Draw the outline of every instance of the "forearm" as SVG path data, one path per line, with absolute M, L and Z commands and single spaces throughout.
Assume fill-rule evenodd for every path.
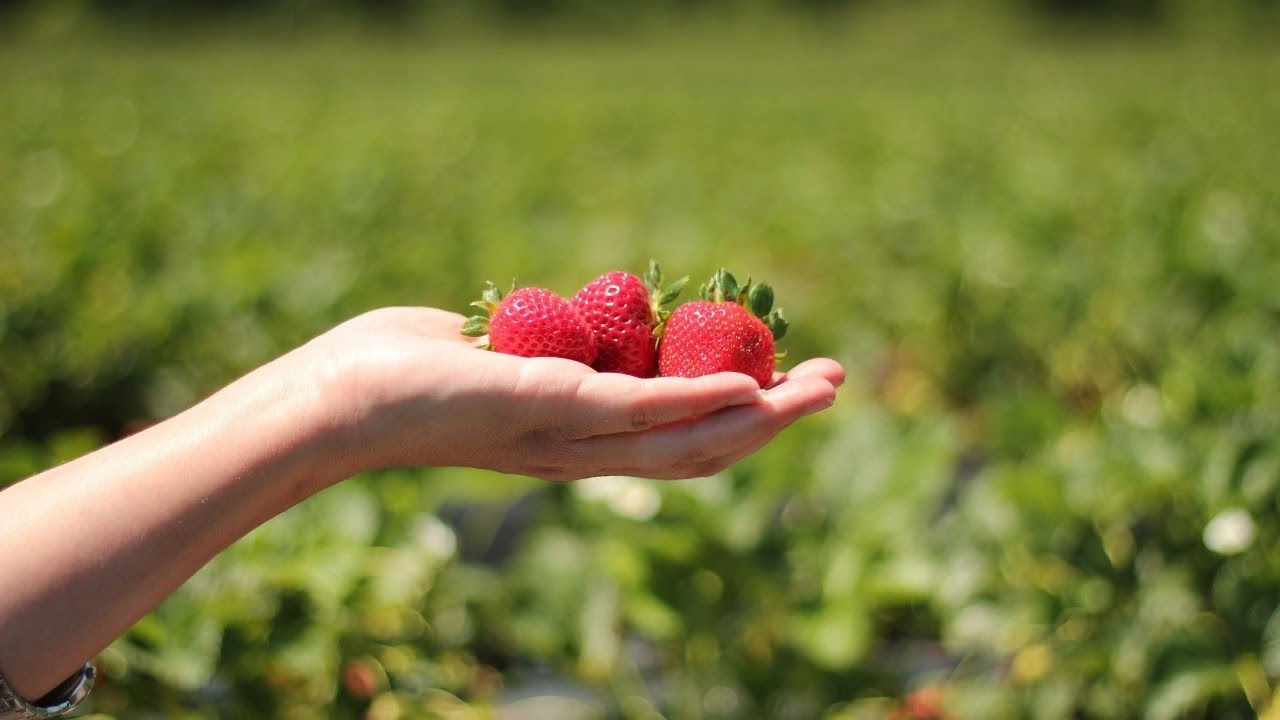
M 24 697 L 37 697 L 53 687 L 131 626 L 220 551 L 258 525 L 353 471 L 334 455 L 341 448 L 327 428 L 322 391 L 312 373 L 303 372 L 293 356 L 287 356 L 244 377 L 193 408 L 143 432 L 0 492 L 0 674 Z

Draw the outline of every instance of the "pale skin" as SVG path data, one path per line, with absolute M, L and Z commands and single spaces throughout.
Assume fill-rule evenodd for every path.
M 673 378 L 639 379 L 596 371 L 568 360 L 520 358 L 478 350 L 457 332 L 463 317 L 431 308 L 387 308 L 360 315 L 245 376 L 181 414 L 95 452 L 0 491 L 0 673 L 20 697 L 37 698 L 54 688 L 165 598 L 220 551 L 268 519 L 333 484 L 364 471 L 401 466 L 476 467 L 558 481 L 619 474 L 661 479 L 713 475 L 763 446 L 794 420 L 831 406 L 845 373 L 835 360 L 815 359 L 800 363 L 763 390 L 748 376 L 728 372 L 696 379 Z

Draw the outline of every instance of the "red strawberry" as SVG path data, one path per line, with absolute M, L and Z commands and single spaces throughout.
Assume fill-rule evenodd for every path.
M 753 285 L 750 280 L 740 288 L 732 275 L 721 268 L 700 293 L 704 300 L 686 303 L 678 308 L 666 323 L 659 348 L 659 372 L 665 376 L 695 377 L 726 371 L 748 374 L 763 388 L 771 381 L 776 362 L 775 341 L 785 334 L 787 324 L 780 310 L 772 310 L 773 290 L 763 283 Z
M 503 353 L 527 357 L 559 357 L 590 365 L 596 357 L 596 344 L 591 330 L 571 304 L 550 290 L 532 287 L 516 289 L 506 296 L 490 282 L 481 300 L 472 304 L 486 311 L 486 315 L 478 315 L 469 319 L 460 331 L 463 335 L 475 337 L 488 334 L 488 342 L 484 347 Z
M 599 351 L 593 366 L 598 372 L 617 372 L 643 378 L 654 377 L 657 372 L 656 329 L 668 314 L 661 308 L 676 297 L 688 278 L 681 278 L 665 291 L 661 289 L 661 272 L 656 262 L 651 261 L 645 280 L 627 272 L 615 271 L 599 276 L 581 289 L 570 301 L 593 331 Z

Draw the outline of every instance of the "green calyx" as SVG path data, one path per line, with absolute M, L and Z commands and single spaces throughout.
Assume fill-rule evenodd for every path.
M 479 308 L 484 313 L 475 315 L 467 319 L 459 331 L 463 335 L 469 337 L 483 337 L 489 332 L 490 317 L 495 313 L 506 294 L 491 281 L 486 283 L 486 287 L 482 294 L 481 300 L 469 304 L 474 307 Z M 487 342 L 479 347 L 483 349 L 491 349 L 491 345 Z M 512 290 L 517 286 L 513 279 Z
M 724 268 L 719 268 L 707 284 L 700 285 L 699 295 L 702 299 L 714 302 L 735 302 L 743 305 L 754 315 L 762 320 L 773 336 L 775 342 L 783 338 L 788 328 L 788 324 L 780 308 L 773 308 L 774 293 L 770 285 L 762 282 L 753 283 L 750 276 L 741 286 L 734 276 Z
M 689 280 L 689 276 L 683 276 L 673 281 L 664 288 L 663 283 L 663 274 L 657 261 L 650 259 L 648 271 L 642 279 L 649 293 L 651 310 L 656 323 L 653 333 L 655 337 L 660 337 L 666 321 L 671 316 L 671 311 L 666 309 L 679 295 Z

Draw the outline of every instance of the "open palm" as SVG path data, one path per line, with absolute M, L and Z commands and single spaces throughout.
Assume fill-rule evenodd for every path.
M 478 350 L 458 332 L 463 316 L 432 308 L 388 308 L 364 314 L 319 337 L 304 349 L 323 358 L 341 424 L 354 428 L 349 438 L 361 469 L 404 465 L 471 466 L 561 481 L 614 473 L 656 478 L 683 478 L 713 474 L 758 449 L 796 419 L 831 405 L 845 371 L 830 359 L 811 359 L 775 379 L 765 391 L 746 375 L 726 373 L 693 379 L 675 378 L 640 379 L 614 373 L 599 373 L 580 363 L 552 358 L 529 359 Z

